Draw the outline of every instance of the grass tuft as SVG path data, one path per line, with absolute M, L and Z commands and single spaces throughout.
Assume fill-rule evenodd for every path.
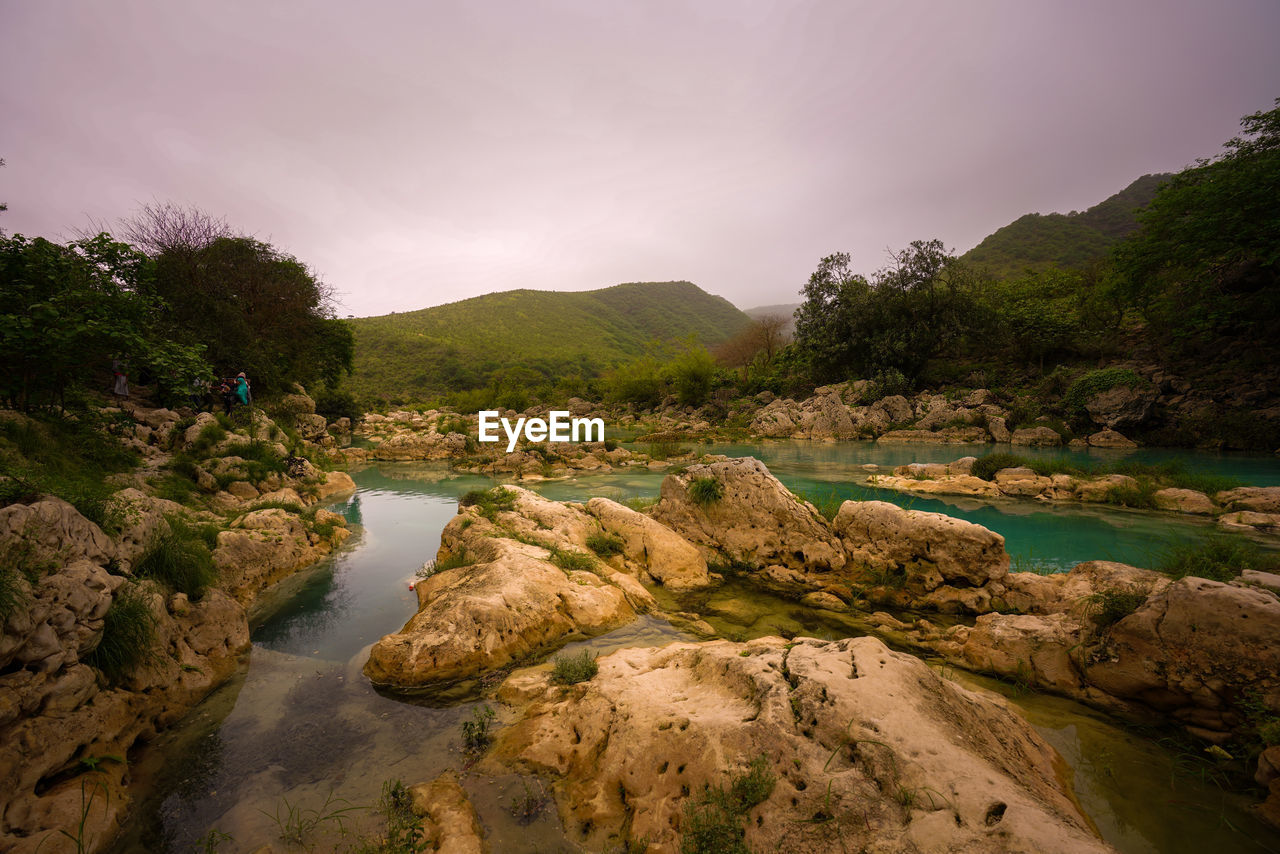
M 104 619 L 103 635 L 99 644 L 85 659 L 86 663 L 100 670 L 112 684 L 119 684 L 129 677 L 137 668 L 151 660 L 154 656 L 156 618 L 144 593 L 135 585 L 125 584 L 118 589 Z
M 1280 572 L 1280 553 L 1264 551 L 1258 544 L 1244 537 L 1218 534 L 1196 541 L 1178 544 L 1168 548 L 1160 558 L 1156 568 L 1176 579 L 1191 576 L 1224 582 L 1228 582 L 1237 577 L 1246 569 L 1268 572 Z
M 601 558 L 606 558 L 624 552 L 625 542 L 617 536 L 601 532 L 589 535 L 586 541 L 588 548 Z
M 589 650 L 583 650 L 576 655 L 561 655 L 555 657 L 551 679 L 554 683 L 564 685 L 577 684 L 592 679 L 598 672 L 597 656 Z
M 724 492 L 723 484 L 717 478 L 708 476 L 709 477 L 700 477 L 692 479 L 688 487 L 689 499 L 702 507 L 706 507 L 722 499 Z
M 172 516 L 168 518 L 169 530 L 157 536 L 140 558 L 134 568 L 134 574 L 139 577 L 156 579 L 170 589 L 184 593 L 193 601 L 201 600 L 206 590 L 217 583 L 218 575 L 207 540 L 202 529 L 191 526 L 178 516 Z

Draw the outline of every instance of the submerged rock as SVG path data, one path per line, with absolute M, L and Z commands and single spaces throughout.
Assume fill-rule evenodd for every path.
M 676 852 L 706 785 L 726 785 L 762 756 L 764 777 L 776 782 L 756 787 L 760 801 L 733 823 L 751 850 L 823 852 L 1105 852 L 1113 849 L 1097 839 L 1070 794 L 1060 756 L 998 698 L 970 691 L 936 675 L 922 662 L 866 637 L 832 642 L 763 638 L 747 643 L 679 643 L 660 649 L 625 649 L 600 659 L 600 672 L 591 681 L 564 691 L 523 683 L 517 696 L 535 698 L 521 720 L 500 735 L 493 758 L 552 777 L 561 816 L 570 835 L 592 851 L 644 839 L 650 852 Z

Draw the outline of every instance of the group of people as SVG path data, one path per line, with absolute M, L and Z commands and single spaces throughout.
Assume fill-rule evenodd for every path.
M 248 405 L 252 403 L 251 387 L 245 372 L 240 372 L 236 377 L 218 379 L 216 386 L 208 381 L 199 379 L 193 381 L 190 398 L 192 407 L 196 409 L 202 409 L 211 406 L 211 394 L 216 390 L 222 401 L 225 414 L 230 416 L 235 405 Z

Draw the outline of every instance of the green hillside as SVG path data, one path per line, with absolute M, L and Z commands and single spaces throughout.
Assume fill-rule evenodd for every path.
M 693 335 L 706 346 L 721 342 L 748 325 L 748 317 L 721 297 L 710 295 L 688 282 L 628 283 L 587 292 L 505 291 L 416 311 L 349 320 L 356 339 L 353 388 L 363 400 L 397 403 L 426 400 L 443 394 L 501 383 L 542 385 L 576 377 L 591 378 L 613 366 L 642 354 L 651 342 L 676 342 Z
M 1079 269 L 1104 256 L 1116 242 L 1137 229 L 1136 210 L 1146 205 L 1154 198 L 1157 188 L 1171 176 L 1164 174 L 1144 175 L 1118 193 L 1082 212 L 1039 214 L 1027 214 L 991 234 L 961 258 L 1002 278 L 1021 274 L 1028 269 L 1040 269 L 1051 265 Z

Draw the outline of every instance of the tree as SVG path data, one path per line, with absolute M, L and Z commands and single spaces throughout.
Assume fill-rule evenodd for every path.
M 1241 120 L 1242 134 L 1225 143 L 1224 152 L 1174 176 L 1157 194 L 1150 206 L 1139 214 L 1140 230 L 1116 249 L 1115 258 L 1122 296 L 1136 306 L 1164 341 L 1191 348 L 1214 347 L 1217 336 L 1244 338 L 1264 344 L 1275 341 L 1280 333 L 1280 171 L 1280 102 L 1277 98 L 1275 109 L 1246 116 Z
M 805 300 L 796 312 L 796 342 L 798 349 L 810 364 L 817 380 L 837 379 L 858 361 L 854 313 L 871 298 L 871 287 L 865 277 L 852 272 L 849 253 L 837 253 L 823 258 L 801 292 Z
M 717 347 L 714 356 L 724 366 L 740 369 L 742 382 L 748 383 L 752 369 L 767 370 L 786 341 L 785 331 L 787 318 L 777 315 L 765 315 L 756 319 L 744 330 Z

